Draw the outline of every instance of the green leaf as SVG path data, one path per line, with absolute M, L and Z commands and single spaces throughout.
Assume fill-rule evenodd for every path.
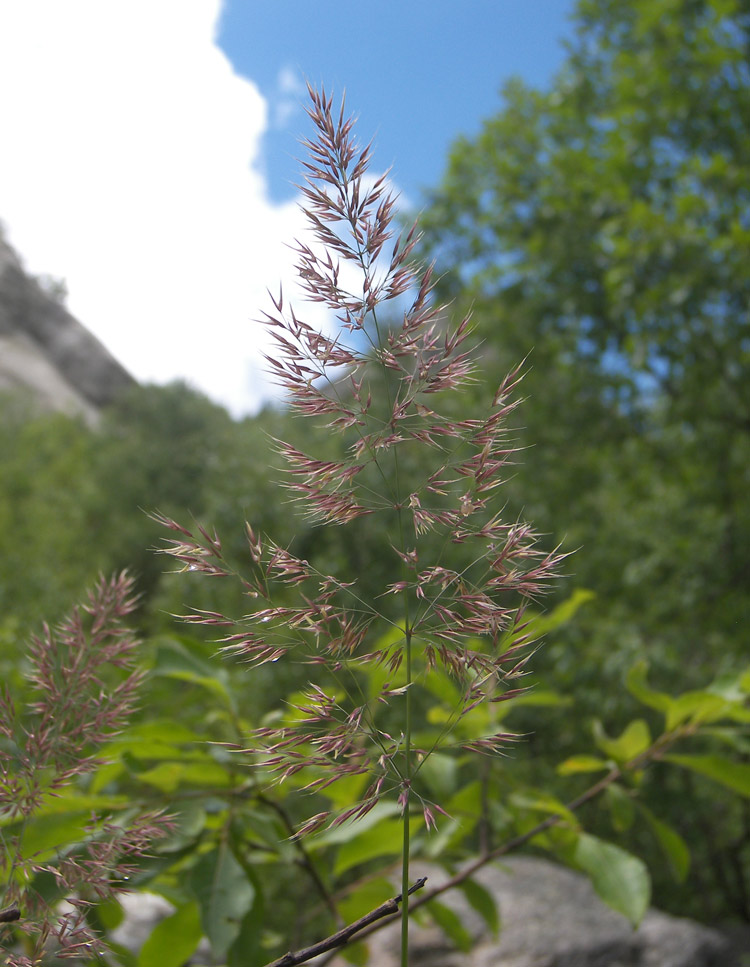
M 579 822 L 575 815 L 562 801 L 551 795 L 530 789 L 525 792 L 514 792 L 509 797 L 510 805 L 525 811 L 540 812 L 561 816 L 572 828 L 578 828 Z
M 691 691 L 674 698 L 666 717 L 666 728 L 669 732 L 688 719 L 695 724 L 712 722 L 722 718 L 733 704 L 721 696 L 707 691 Z
M 200 905 L 203 928 L 210 941 L 215 956 L 220 960 L 224 958 L 228 950 L 239 934 L 242 921 L 253 905 L 255 890 L 226 842 L 222 841 L 218 848 L 202 856 L 191 872 L 190 885 Z
M 256 895 L 251 909 L 242 921 L 238 935 L 227 955 L 227 967 L 263 967 L 267 962 L 267 952 L 262 948 L 263 930 L 265 919 L 262 898 L 257 881 L 255 881 Z
M 631 827 L 635 816 L 635 806 L 633 800 L 620 785 L 613 783 L 607 787 L 606 796 L 614 829 L 620 834 Z
M 223 680 L 222 671 L 193 654 L 179 641 L 165 637 L 160 640 L 156 650 L 153 674 L 191 683 L 208 691 L 221 700 L 224 705 L 234 711 L 235 705 L 234 700 Z
M 647 660 L 641 660 L 628 671 L 626 678 L 626 687 L 641 703 L 667 714 L 673 702 L 672 697 L 665 693 L 656 691 L 650 688 L 647 681 L 648 664 Z
M 457 914 L 451 909 L 435 900 L 431 900 L 427 906 L 430 914 L 435 922 L 458 949 L 463 952 L 469 952 L 473 945 L 473 939 Z
M 174 827 L 166 840 L 159 841 L 158 849 L 160 853 L 166 853 L 179 851 L 192 842 L 200 835 L 206 823 L 207 815 L 201 803 L 197 801 L 191 800 L 180 804 L 170 810 L 170 814 L 173 818 Z
M 556 772 L 560 775 L 568 775 L 591 772 L 602 771 L 609 769 L 609 764 L 605 761 L 596 757 L 587 755 L 577 755 L 569 758 L 557 766 Z
M 338 875 L 355 866 L 377 857 L 397 856 L 401 854 L 403 839 L 403 824 L 400 818 L 386 819 L 343 844 L 338 852 L 334 865 L 334 873 Z M 412 817 L 410 822 L 412 829 L 419 826 L 420 817 Z
M 573 856 L 575 864 L 589 875 L 597 895 L 612 908 L 621 913 L 635 926 L 639 924 L 648 908 L 651 892 L 650 878 L 645 864 L 639 859 L 618 847 L 588 834 L 580 834 Z
M 544 707 L 569 707 L 574 701 L 572 697 L 564 695 L 550 689 L 544 689 L 533 687 L 528 691 L 509 700 L 502 704 L 508 706 L 510 710 L 521 706 Z
M 382 819 L 393 816 L 401 811 L 396 802 L 380 801 L 360 820 L 350 820 L 335 828 L 310 837 L 308 841 L 310 848 L 315 848 L 347 842 L 365 831 L 380 823 Z
M 692 755 L 670 754 L 664 756 L 664 761 L 668 761 L 705 776 L 746 797 L 750 798 L 750 764 L 734 761 L 718 755 Z
M 341 956 L 349 963 L 357 967 L 367 967 L 369 960 L 369 949 L 365 942 L 358 942 L 346 945 L 341 951 Z
M 104 929 L 109 930 L 113 930 L 123 922 L 124 918 L 124 911 L 120 903 L 115 896 L 96 904 L 96 913 Z
M 443 802 L 457 789 L 458 765 L 456 759 L 443 753 L 433 752 L 424 759 L 417 769 L 421 778 L 427 785 L 434 799 Z
M 202 934 L 200 911 L 197 903 L 193 901 L 186 904 L 158 924 L 151 933 L 140 951 L 137 962 L 138 967 L 181 967 L 192 955 L 199 944 Z
M 82 841 L 87 837 L 86 828 L 91 824 L 91 813 L 87 811 L 73 813 L 45 815 L 30 820 L 23 834 L 22 845 L 23 854 L 34 858 L 37 863 L 51 851 L 57 851 Z
M 596 720 L 593 728 L 596 745 L 607 755 L 619 764 L 626 763 L 633 759 L 651 746 L 651 736 L 647 723 L 642 719 L 638 719 L 628 724 L 628 725 L 617 739 L 613 739 L 607 736 L 600 722 Z
M 460 887 L 470 905 L 484 920 L 494 937 L 498 935 L 500 928 L 500 918 L 497 903 L 493 895 L 481 884 L 475 880 L 469 879 L 463 882 Z
M 442 706 L 448 709 L 455 709 L 459 708 L 462 702 L 462 695 L 451 677 L 440 667 L 436 667 L 424 678 L 424 687 L 439 699 Z
M 548 613 L 534 617 L 529 624 L 529 631 L 535 636 L 544 635 L 570 622 L 581 607 L 597 596 L 592 590 L 584 589 L 576 589 L 567 599 L 558 605 Z
M 360 798 L 368 781 L 367 775 L 358 775 L 354 774 L 341 777 L 324 789 L 322 794 L 330 800 L 334 810 L 343 809 Z
M 398 891 L 394 889 L 393 884 L 383 877 L 379 877 L 366 882 L 340 901 L 338 905 L 339 910 L 346 923 L 352 923 L 393 897 Z
M 639 803 L 639 808 L 645 817 L 669 864 L 671 870 L 676 880 L 681 883 L 685 881 L 690 867 L 691 858 L 689 849 L 683 838 L 670 826 L 655 817 L 651 810 Z

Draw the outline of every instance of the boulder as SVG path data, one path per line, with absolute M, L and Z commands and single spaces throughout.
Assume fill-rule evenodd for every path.
M 724 934 L 689 920 L 650 910 L 636 931 L 625 918 L 608 908 L 595 894 L 588 878 L 547 861 L 529 857 L 514 857 L 481 869 L 474 877 L 497 899 L 502 925 L 499 936 L 495 938 L 458 889 L 445 894 L 440 901 L 457 912 L 475 942 L 470 952 L 460 954 L 437 926 L 413 924 L 410 945 L 410 967 L 732 967 L 740 962 Z M 398 967 L 400 952 L 400 924 L 391 924 L 369 937 L 368 967 Z M 438 868 L 416 868 L 413 876 L 426 875 L 434 886 L 446 875 Z M 346 961 L 340 956 L 331 961 L 331 967 L 344 967 Z

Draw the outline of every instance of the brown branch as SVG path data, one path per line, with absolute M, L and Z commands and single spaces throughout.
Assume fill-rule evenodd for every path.
M 1 910 L 0 911 L 0 923 L 10 923 L 19 920 L 21 916 L 20 910 L 16 904 L 12 904 L 12 905 Z
M 361 918 L 327 938 L 313 945 L 295 952 L 288 952 L 265 967 L 294 967 L 307 961 L 318 955 L 347 944 L 353 936 L 382 918 L 395 916 L 404 897 L 400 894 L 385 902 Z M 427 877 L 421 877 L 408 891 L 408 896 L 421 889 L 427 881 Z

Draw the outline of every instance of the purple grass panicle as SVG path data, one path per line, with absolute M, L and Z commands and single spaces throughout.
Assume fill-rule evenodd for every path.
M 2 844 L 0 879 L 4 888 L 2 906 L 15 912 L 0 927 L 6 937 L 11 928 L 24 939 L 24 953 L 11 953 L 5 963 L 17 967 L 38 962 L 44 950 L 52 944 L 58 958 L 89 957 L 103 947 L 86 922 L 86 910 L 95 902 L 111 897 L 135 870 L 137 859 L 147 853 L 151 843 L 168 832 L 169 820 L 157 812 L 123 817 L 90 815 L 77 845 L 59 851 L 52 847 L 29 852 L 26 843 L 37 819 L 102 763 L 101 748 L 126 725 L 135 708 L 144 672 L 135 666 L 139 642 L 125 623 L 135 606 L 132 579 L 123 573 L 108 581 L 101 579 L 90 593 L 87 601 L 56 628 L 45 627 L 29 646 L 29 697 L 24 709 L 18 708 L 6 687 L 0 693 L 0 812 Z M 42 896 L 36 881 L 47 874 L 55 885 Z
M 308 663 L 311 681 L 302 699 L 279 718 L 255 730 L 242 750 L 265 778 L 321 793 L 342 779 L 361 777 L 360 799 L 338 812 L 318 811 L 298 829 L 299 836 L 363 817 L 385 796 L 397 801 L 404 815 L 403 896 L 408 895 L 409 815 L 419 811 L 428 830 L 434 828 L 444 808 L 428 799 L 418 777 L 422 763 L 435 749 L 501 754 L 519 737 L 502 731 L 461 744 L 452 741 L 452 727 L 481 702 L 498 702 L 518 694 L 534 644 L 525 616 L 525 607 L 548 587 L 563 555 L 542 551 L 530 526 L 501 516 L 500 488 L 516 453 L 508 432 L 508 419 L 516 406 L 520 369 L 508 374 L 481 417 L 461 415 L 461 392 L 470 389 L 479 357 L 470 344 L 470 318 L 449 324 L 446 308 L 435 302 L 431 267 L 422 272 L 412 261 L 419 237 L 416 225 L 393 241 L 394 199 L 385 176 L 369 176 L 370 147 L 355 142 L 352 122 L 324 91 L 310 90 L 309 116 L 316 132 L 305 146 L 303 200 L 311 237 L 296 244 L 297 272 L 305 297 L 330 309 L 331 326 L 322 333 L 279 293 L 262 319 L 275 343 L 267 365 L 292 410 L 341 438 L 336 459 L 302 451 L 286 441 L 275 441 L 286 466 L 288 491 L 303 513 L 328 526 L 345 526 L 376 515 L 395 579 L 369 597 L 357 573 L 326 574 L 246 525 L 250 566 L 241 579 L 251 608 L 239 621 L 218 613 L 192 612 L 185 620 L 221 627 L 221 650 L 254 666 L 285 660 Z M 441 744 L 426 750 L 413 746 L 414 691 L 436 673 L 448 674 L 461 698 L 449 712 Z M 159 517 L 178 536 L 164 549 L 186 569 L 210 575 L 230 575 L 217 535 Z M 364 668 L 380 670 L 376 694 L 366 694 L 359 683 Z

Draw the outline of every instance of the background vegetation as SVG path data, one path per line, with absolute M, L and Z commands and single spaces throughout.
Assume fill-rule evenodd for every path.
M 741 0 L 581 0 L 568 62 L 548 92 L 513 82 L 504 89 L 504 105 L 476 136 L 454 145 L 443 181 L 426 199 L 424 252 L 438 262 L 440 295 L 458 316 L 470 306 L 482 350 L 480 382 L 460 399 L 460 410 L 469 417 L 507 371 L 528 356 L 516 437 L 526 448 L 507 490 L 506 516 L 532 520 L 549 548 L 577 549 L 553 598 L 548 644 L 533 662 L 540 704 L 513 709 L 513 727 L 530 736 L 493 785 L 497 805 L 490 811 L 468 800 L 488 790 L 447 769 L 433 778 L 456 810 L 482 819 L 425 847 L 450 859 L 461 841 L 470 849 L 512 824 L 511 794 L 517 786 L 549 789 L 562 801 L 575 794 L 579 775 L 559 763 L 595 745 L 617 759 L 604 731 L 619 736 L 636 714 L 634 665 L 646 658 L 656 693 L 703 689 L 737 697 L 748 664 L 750 532 L 750 4 Z M 266 919 L 280 934 L 288 922 L 298 883 L 295 863 L 310 866 L 312 858 L 292 842 L 278 844 L 298 818 L 281 797 L 263 801 L 239 766 L 194 745 L 199 738 L 236 739 L 302 681 L 282 669 L 246 671 L 209 661 L 214 647 L 170 617 L 190 606 L 242 614 L 241 590 L 229 583 L 166 573 L 152 549 L 164 535 L 143 511 L 156 509 L 180 521 L 211 521 L 239 566 L 247 557 L 243 520 L 322 570 L 370 576 L 374 588 L 388 582 L 378 533 L 364 517 L 353 534 L 292 516 L 280 485 L 270 436 L 294 441 L 309 430 L 280 408 L 238 422 L 186 386 L 138 387 L 114 407 L 95 431 L 63 416 L 37 414 L 21 400 L 5 398 L 0 417 L 0 674 L 22 692 L 23 641 L 43 621 L 57 621 L 98 573 L 133 568 L 142 596 L 137 620 L 146 637 L 143 661 L 152 671 L 140 716 L 116 749 L 116 763 L 95 779 L 96 792 L 176 802 L 180 828 L 143 877 L 167 871 L 159 888 L 178 905 L 179 932 L 198 935 L 202 883 L 219 870 L 245 885 L 239 912 L 248 937 L 262 915 L 257 899 L 263 879 Z M 659 765 L 624 789 L 586 807 L 586 827 L 647 857 L 658 907 L 711 921 L 750 920 L 750 821 L 749 739 L 718 724 L 695 753 L 732 756 L 736 782 Z M 360 876 L 370 856 L 366 845 L 337 859 L 336 878 Z M 287 944 L 322 931 L 330 882 L 311 922 L 297 920 Z M 363 901 L 346 900 L 338 912 L 347 920 L 389 893 L 377 879 Z M 244 854 L 222 851 L 218 829 L 250 845 Z M 224 954 L 239 940 L 214 924 L 211 939 Z M 652 700 L 642 720 L 658 729 L 658 701 Z M 194 885 L 192 898 L 179 886 L 182 862 Z M 662 832 L 647 816 L 659 815 L 672 833 Z M 462 808 L 460 789 L 473 789 Z

